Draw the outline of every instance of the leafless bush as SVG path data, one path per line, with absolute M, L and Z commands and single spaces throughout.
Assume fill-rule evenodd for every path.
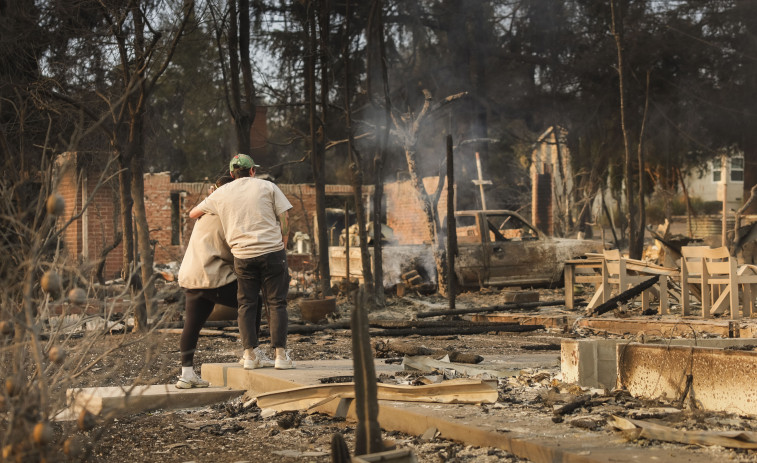
M 89 441 L 96 439 L 107 426 L 108 417 L 95 417 L 86 413 L 76 416 L 67 411 L 66 391 L 82 385 L 117 385 L 125 387 L 149 383 L 148 364 L 159 338 L 154 331 L 137 334 L 112 335 L 113 330 L 126 332 L 134 310 L 131 300 L 139 300 L 139 295 L 129 295 L 128 282 L 114 287 L 110 297 L 102 297 L 95 290 L 93 267 L 81 263 L 64 249 L 62 236 L 76 222 L 76 214 L 65 215 L 65 200 L 57 191 L 57 171 L 70 166 L 49 164 L 42 165 L 37 176 L 18 180 L 0 179 L 0 340 L 0 377 L 3 385 L 0 394 L 0 461 L 37 461 L 82 460 L 88 458 Z M 139 344 L 140 359 L 131 358 L 130 375 L 123 375 L 128 366 L 104 360 L 114 353 Z M 89 198 L 83 198 L 79 211 L 87 206 Z M 109 179 L 103 176 L 98 180 L 98 186 Z

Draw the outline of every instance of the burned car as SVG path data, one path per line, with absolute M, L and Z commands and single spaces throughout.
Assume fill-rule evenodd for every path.
M 556 238 L 546 236 L 531 225 L 516 212 L 507 210 L 461 211 L 456 212 L 458 255 L 455 261 L 455 269 L 458 285 L 465 287 L 537 285 L 552 285 L 561 281 L 565 260 L 581 257 L 588 252 L 602 252 L 603 244 L 597 241 Z M 401 281 L 401 275 L 415 269 L 429 281 L 436 282 L 433 254 L 429 244 L 401 245 L 383 245 L 384 286 L 388 288 Z M 330 275 L 337 280 L 345 277 L 347 265 L 345 246 L 329 246 Z M 362 279 L 360 249 L 354 245 L 350 246 L 349 272 L 351 278 Z
M 455 271 L 458 283 L 463 286 L 505 286 L 528 285 L 552 285 L 561 281 L 565 260 L 581 257 L 590 252 L 602 252 L 603 244 L 598 241 L 557 238 L 547 236 L 535 228 L 516 212 L 507 210 L 488 210 L 486 211 L 457 211 L 456 216 L 456 223 L 458 246 L 458 256 L 455 262 Z

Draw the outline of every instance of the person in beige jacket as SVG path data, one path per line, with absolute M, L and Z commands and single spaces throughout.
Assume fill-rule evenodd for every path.
M 236 154 L 229 163 L 229 172 L 236 180 L 221 187 L 190 211 L 189 218 L 197 218 L 210 214 L 220 217 L 226 240 L 234 257 L 234 270 L 237 276 L 239 288 L 237 294 L 239 302 L 238 315 L 241 341 L 245 350 L 242 362 L 245 369 L 253 369 L 265 366 L 261 356 L 257 331 L 249 328 L 258 312 L 259 293 L 262 289 L 268 313 L 268 323 L 272 346 L 275 350 L 274 369 L 292 369 L 294 365 L 286 348 L 288 329 L 287 296 L 290 282 L 286 251 L 289 230 L 288 211 L 293 207 L 282 191 L 273 183 L 255 177 L 257 164 L 246 154 Z
M 182 389 L 208 387 L 208 382 L 200 378 L 195 372 L 193 366 L 194 355 L 197 345 L 200 331 L 217 303 L 238 308 L 237 295 L 238 288 L 233 266 L 233 256 L 225 239 L 219 216 L 207 214 L 195 223 L 179 272 L 178 278 L 180 286 L 185 289 L 185 302 L 184 325 L 180 340 L 182 373 L 175 387 Z M 223 176 L 216 181 L 216 188 L 234 180 L 229 176 Z M 261 357 L 266 357 L 266 366 L 273 366 L 273 361 L 261 353 Z M 259 329 L 260 318 L 257 325 L 254 329 Z

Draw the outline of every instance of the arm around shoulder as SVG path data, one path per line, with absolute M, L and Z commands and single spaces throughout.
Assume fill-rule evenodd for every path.
M 195 207 L 190 211 L 189 216 L 190 218 L 195 219 L 199 218 L 205 214 L 205 212 L 198 207 Z

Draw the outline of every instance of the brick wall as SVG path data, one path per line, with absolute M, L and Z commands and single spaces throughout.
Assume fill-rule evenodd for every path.
M 83 161 L 82 171 L 87 174 L 81 179 L 84 184 L 86 193 L 84 200 L 91 199 L 81 221 L 83 247 L 86 245 L 86 252 L 82 251 L 83 258 L 94 263 L 101 262 L 103 251 L 106 247 L 112 247 L 116 236 L 121 231 L 121 224 L 118 180 L 114 179 L 99 186 L 100 173 L 95 163 L 88 159 Z M 119 245 L 107 254 L 103 271 L 103 278 L 108 279 L 119 277 L 122 264 L 123 244 Z
M 78 213 L 80 209 L 79 205 L 80 189 L 78 183 L 76 156 L 74 153 L 65 153 L 56 160 L 56 166 L 58 170 L 58 193 L 63 196 L 65 203 L 65 211 L 62 217 L 59 218 L 57 223 L 60 228 L 73 216 Z M 75 258 L 81 254 L 81 221 L 73 221 L 64 231 L 62 235 L 65 249 L 68 255 Z
M 75 153 L 66 153 L 57 159 L 59 180 L 58 192 L 63 196 L 66 206 L 64 215 L 58 221 L 59 226 L 63 226 L 75 215 L 80 215 L 79 219 L 69 223 L 63 234 L 66 253 L 71 263 L 80 263 L 89 264 L 93 272 L 100 261 L 103 250 L 106 246 L 112 246 L 117 232 L 120 228 L 119 217 L 115 215 L 118 209 L 118 181 L 100 182 L 101 174 L 104 178 L 115 172 L 113 170 L 103 173 L 95 167 L 96 163 L 92 156 Z M 108 256 L 103 274 L 106 279 L 115 278 L 120 272 L 121 264 L 122 246 L 118 245 Z M 82 213 L 83 203 L 89 199 L 89 204 Z
M 315 189 L 313 184 L 283 184 L 278 185 L 293 206 L 289 213 L 290 227 L 292 234 L 297 231 L 307 233 L 310 229 L 311 240 L 316 232 L 314 228 L 316 206 Z M 352 188 L 348 185 L 325 185 L 325 190 L 326 196 L 331 196 L 352 197 Z M 372 187 L 363 187 L 363 195 L 369 197 L 372 193 Z
M 431 239 L 426 222 L 421 201 L 410 180 L 384 184 L 384 192 L 386 200 L 387 220 L 387 226 L 393 229 L 395 238 L 398 244 L 413 244 L 430 243 Z M 447 207 L 447 190 L 445 182 L 439 201 L 438 207 L 441 223 L 445 220 Z M 434 192 L 439 181 L 438 177 L 428 177 L 423 179 L 426 192 Z
M 111 245 L 120 227 L 120 217 L 114 215 L 118 210 L 118 180 L 114 178 L 94 191 L 100 175 L 95 168 L 96 163 L 82 156 L 66 155 L 65 159 L 71 167 L 60 171 L 59 190 L 66 200 L 66 219 L 81 211 L 83 189 L 91 199 L 87 210 L 79 220 L 73 222 L 64 233 L 66 248 L 70 258 L 96 265 L 105 247 Z M 188 218 L 188 212 L 207 195 L 209 183 L 171 183 L 169 173 L 144 174 L 145 204 L 150 234 L 155 250 L 154 264 L 180 263 L 195 221 Z M 411 184 L 407 182 L 386 184 L 385 189 L 388 225 L 394 229 L 400 244 L 416 244 L 430 241 L 420 203 Z M 315 211 L 315 190 L 313 184 L 286 184 L 278 185 L 294 207 L 289 212 L 291 235 L 297 231 L 314 233 L 313 227 Z M 107 255 L 103 277 L 108 280 L 120 276 L 123 247 L 119 245 Z M 349 185 L 326 185 L 326 196 L 352 196 L 352 190 Z M 436 187 L 438 177 L 423 179 L 428 192 Z M 446 186 L 439 201 L 439 210 L 446 216 Z M 372 193 L 372 185 L 363 188 L 364 202 L 368 203 Z M 181 240 L 177 245 L 172 242 L 176 233 Z

